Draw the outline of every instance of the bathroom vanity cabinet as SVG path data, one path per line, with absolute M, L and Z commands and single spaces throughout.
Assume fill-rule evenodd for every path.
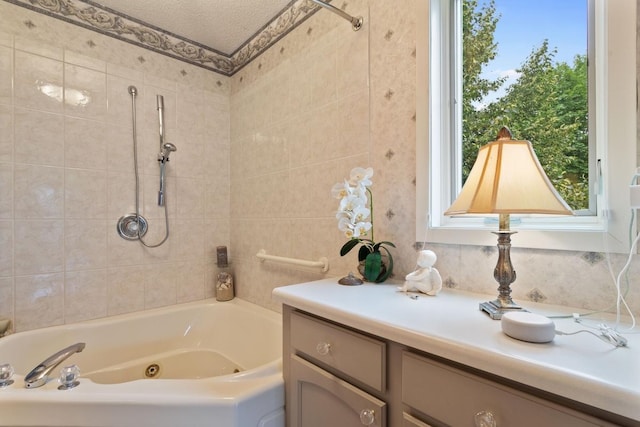
M 482 373 L 454 366 L 411 348 L 377 337 L 286 307 L 284 313 L 285 332 L 290 340 L 286 350 L 285 379 L 287 389 L 286 406 L 289 427 L 314 427 L 363 425 L 380 427 L 391 426 L 511 426 L 528 427 L 551 426 L 576 427 L 615 426 L 610 423 L 483 377 Z M 386 387 L 386 377 L 401 377 L 399 388 Z M 387 354 L 399 355 L 399 360 L 387 364 Z
M 449 341 L 443 336 L 422 335 L 422 340 L 416 342 L 416 330 L 388 319 L 374 320 L 360 314 L 357 308 L 343 312 L 342 308 L 350 307 L 356 299 L 374 308 L 374 312 L 393 312 L 407 304 L 406 310 L 396 313 L 400 318 L 417 313 L 411 299 L 397 294 L 394 287 L 383 285 L 365 285 L 356 289 L 321 281 L 274 290 L 274 298 L 283 302 L 283 369 L 286 386 L 287 426 L 293 427 L 355 426 L 360 425 L 400 427 L 451 426 L 555 426 L 570 427 L 640 425 L 640 419 L 629 417 L 606 405 L 595 406 L 573 396 L 567 396 L 551 383 L 546 388 L 547 379 L 558 374 L 552 371 L 545 373 L 539 365 L 524 363 L 527 354 L 517 354 L 518 349 L 537 345 L 510 341 L 506 336 L 506 344 L 513 344 L 515 362 L 502 363 L 496 372 L 487 371 L 469 362 L 448 358 L 443 348 L 451 345 L 453 353 L 460 352 L 473 356 L 475 349 L 461 347 L 459 342 Z M 499 323 L 481 315 L 474 320 L 491 326 L 487 333 L 494 340 L 504 341 L 502 334 L 494 336 Z M 452 328 L 453 319 L 441 318 L 435 328 L 445 333 Z M 530 384 L 516 374 L 521 370 L 527 376 L 540 377 L 541 383 Z M 424 296 L 423 308 L 436 303 L 438 299 Z M 376 294 L 384 294 L 385 286 L 391 299 L 377 300 Z M 586 396 L 603 390 L 584 388 L 580 391 Z M 601 346 L 598 356 L 618 350 Z M 323 288 L 330 292 L 319 300 L 315 292 Z M 433 321 L 428 314 L 410 320 Z M 633 412 L 638 400 L 633 399 L 626 403 Z M 624 400 L 625 396 L 607 396 L 605 400 Z M 538 346 L 532 348 L 535 354 L 546 347 Z M 367 295 L 366 286 L 370 286 L 372 295 Z M 477 360 L 481 366 L 483 356 Z

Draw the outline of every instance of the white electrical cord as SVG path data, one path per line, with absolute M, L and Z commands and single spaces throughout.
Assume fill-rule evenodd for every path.
M 629 289 L 629 284 L 627 272 L 633 259 L 633 255 L 636 253 L 638 243 L 640 239 L 640 233 L 636 233 L 635 238 L 632 238 L 633 225 L 635 220 L 635 208 L 632 207 L 631 212 L 631 217 L 629 225 L 629 238 L 631 245 L 626 263 L 625 264 L 615 279 L 615 283 L 617 295 L 616 302 L 616 324 L 615 329 L 617 330 L 620 324 L 621 312 L 621 305 L 623 305 L 631 320 L 631 326 L 625 331 L 632 331 L 636 325 L 636 321 L 632 311 L 626 301 L 625 296 Z M 640 169 L 637 169 L 630 182 L 630 186 L 636 184 L 638 179 L 640 176 Z M 624 278 L 627 285 L 623 296 L 621 281 Z
M 610 328 L 605 325 L 601 325 L 607 328 L 599 334 L 585 329 L 576 331 L 571 333 L 564 332 L 557 330 L 555 331 L 556 335 L 574 335 L 580 333 L 588 333 L 615 347 L 626 347 L 627 343 L 627 339 L 614 330 Z
M 572 335 L 584 332 L 592 334 L 600 339 L 617 347 L 626 346 L 627 340 L 620 333 L 639 333 L 634 331 L 636 324 L 635 317 L 625 298 L 628 292 L 630 287 L 627 273 L 640 240 L 640 233 L 636 233 L 635 239 L 632 237 L 633 225 L 636 217 L 635 208 L 632 208 L 629 226 L 629 241 L 631 245 L 626 263 L 616 277 L 611 262 L 606 235 L 603 232 L 603 238 L 608 268 L 615 286 L 616 292 L 616 299 L 615 304 L 604 309 L 585 313 L 581 315 L 576 313 L 571 316 L 550 316 L 550 318 L 568 318 L 573 317 L 575 322 L 595 330 L 599 330 L 599 334 L 588 330 L 581 330 L 570 333 L 555 330 L 557 335 Z M 614 306 L 616 310 L 616 323 L 613 328 L 603 323 L 598 324 L 595 328 L 585 324 L 581 318 L 587 316 L 608 311 Z M 631 326 L 619 332 L 621 317 L 621 309 L 623 305 L 631 320 Z M 634 185 L 640 177 L 640 168 L 636 170 L 636 174 L 632 177 L 630 185 Z M 625 288 L 623 292 L 622 282 L 624 278 L 625 284 Z M 603 209 L 606 215 L 607 209 Z
M 627 303 L 625 297 L 630 288 L 627 274 L 626 273 L 630 265 L 640 237 L 638 233 L 635 238 L 632 237 L 633 225 L 635 218 L 635 209 L 631 209 L 631 216 L 629 224 L 629 243 L 631 244 L 627 261 L 616 277 L 613 267 L 611 263 L 610 251 L 608 249 L 608 242 L 605 234 L 603 234 L 607 264 L 610 273 L 616 290 L 616 298 L 614 306 L 616 313 L 616 321 L 615 330 L 617 330 L 620 324 L 621 314 L 621 306 L 623 305 L 631 319 L 631 326 L 628 331 L 635 329 L 635 318 L 631 309 Z M 631 186 L 640 176 L 637 169 L 631 180 Z M 625 279 L 625 288 L 624 293 L 622 287 L 622 280 Z M 613 307 L 609 307 L 601 311 L 608 311 Z M 608 213 L 608 208 L 604 210 Z
M 573 316 L 575 322 L 591 329 L 597 330 L 599 333 L 594 332 L 590 330 L 584 329 L 569 333 L 557 330 L 554 332 L 558 335 L 574 335 L 580 333 L 588 333 L 595 336 L 603 341 L 608 343 L 616 347 L 626 347 L 627 343 L 627 339 L 616 330 L 603 323 L 598 324 L 595 328 L 584 324 L 580 318 L 579 313 L 574 313 Z

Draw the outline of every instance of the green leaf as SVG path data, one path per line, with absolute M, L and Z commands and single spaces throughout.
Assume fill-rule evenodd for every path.
M 350 252 L 356 245 L 360 243 L 360 239 L 352 239 L 348 241 L 347 241 L 342 247 L 340 251 L 340 255 L 343 256 Z
M 367 280 L 373 282 L 378 282 L 378 277 L 381 271 L 381 256 L 380 252 L 373 252 L 366 256 L 365 262 L 365 266 L 364 275 Z
M 367 246 L 368 245 L 364 245 L 360 247 L 358 254 L 358 260 L 359 262 L 364 261 L 369 254 L 372 253 L 371 247 Z
M 386 271 L 382 276 L 378 278 L 378 282 L 382 282 L 389 278 L 393 271 L 393 258 L 390 252 L 387 248 L 383 247 L 381 248 L 386 251 L 387 255 L 388 264 L 386 270 Z
M 386 241 L 382 241 L 374 245 L 373 250 L 375 251 L 379 251 L 380 247 L 383 247 L 383 245 L 387 245 L 395 248 L 396 247 L 392 242 Z

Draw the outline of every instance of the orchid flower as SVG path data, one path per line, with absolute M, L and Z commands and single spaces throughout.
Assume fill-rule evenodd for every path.
M 371 179 L 373 175 L 373 168 L 365 168 L 357 167 L 352 169 L 350 173 L 350 178 L 349 183 L 352 185 L 368 187 L 372 185 Z
M 355 226 L 354 233 L 354 237 L 357 238 L 363 235 L 366 235 L 369 230 L 371 229 L 372 225 L 370 222 L 358 222 Z
M 368 280 L 378 282 L 384 281 L 391 275 L 393 267 L 393 259 L 389 250 L 386 246 L 395 247 L 394 243 L 387 241 L 375 242 L 373 235 L 373 196 L 370 188 L 372 184 L 373 169 L 357 167 L 350 171 L 350 179 L 334 185 L 331 191 L 333 197 L 340 200 L 336 218 L 338 222 L 338 229 L 349 239 L 342 247 L 340 251 L 341 256 L 347 255 L 355 246 L 361 245 L 358 254 L 358 259 L 364 267 L 363 276 Z M 383 266 L 381 251 L 384 251 L 387 261 Z
M 362 206 L 357 206 L 353 211 L 353 220 L 357 222 L 362 222 L 369 218 L 370 214 L 370 209 L 366 208 L 365 206 L 361 205 Z
M 365 206 L 368 199 L 360 197 L 356 195 L 349 195 L 341 199 L 339 206 L 339 210 L 344 211 L 353 211 L 358 208 Z
M 341 199 L 351 194 L 352 190 L 347 180 L 345 179 L 344 183 L 338 183 L 333 186 L 332 191 L 332 196 L 337 199 Z

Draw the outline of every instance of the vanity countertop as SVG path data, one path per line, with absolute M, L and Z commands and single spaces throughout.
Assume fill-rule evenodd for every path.
M 557 335 L 551 343 L 535 344 L 516 340 L 502 334 L 500 321 L 492 320 L 477 307 L 479 303 L 496 297 L 446 289 L 434 297 L 416 293 L 406 294 L 397 290 L 398 284 L 364 284 L 360 286 L 341 286 L 335 278 L 275 288 L 272 298 L 282 303 L 389 340 L 405 345 L 475 368 L 617 414 L 640 421 L 640 334 L 626 334 L 628 346 L 616 348 L 587 333 L 567 336 Z M 521 302 L 529 311 L 549 316 L 572 314 L 571 308 Z M 557 331 L 570 332 L 588 328 L 569 319 L 554 319 Z M 594 326 L 602 321 L 585 317 L 586 325 Z M 420 295 L 416 300 L 408 295 Z

